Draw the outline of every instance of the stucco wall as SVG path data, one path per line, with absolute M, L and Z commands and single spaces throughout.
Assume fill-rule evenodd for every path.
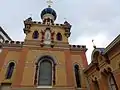
M 4 61 L 3 65 L 1 69 L 0 76 L 0 82 L 7 82 L 5 81 L 12 82 L 13 81 L 15 72 L 16 72 L 16 66 L 18 62 L 20 56 L 20 52 L 14 51 L 9 51 L 4 59 Z M 10 79 L 12 80 L 6 80 L 5 78 L 8 67 L 8 66 L 10 62 L 14 62 L 15 64 L 15 66 L 12 78 Z

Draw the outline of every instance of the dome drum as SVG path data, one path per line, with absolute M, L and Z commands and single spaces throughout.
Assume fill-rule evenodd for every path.
M 46 14 L 43 16 L 43 21 L 44 19 L 48 19 L 48 18 L 52 20 L 55 20 L 54 16 L 50 14 Z
M 49 8 L 45 8 L 41 13 L 41 16 L 42 20 L 49 18 L 53 20 L 54 21 L 55 21 L 57 16 L 56 13 L 52 8 L 48 7 Z

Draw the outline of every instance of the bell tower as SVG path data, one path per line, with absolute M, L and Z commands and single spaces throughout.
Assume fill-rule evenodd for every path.
M 56 21 L 57 16 L 56 12 L 54 12 L 56 11 L 51 8 L 51 4 L 54 3 L 50 0 L 47 1 L 48 5 L 48 8 L 45 8 L 41 13 L 41 18 L 43 23 L 49 25 L 55 24 L 54 23 L 55 19 Z
M 31 17 L 30 17 L 24 21 L 25 28 L 23 29 L 25 34 L 26 34 L 25 40 L 25 44 L 29 45 L 33 44 L 33 41 L 35 45 L 38 45 L 43 46 L 48 45 L 52 46 L 52 47 L 56 45 L 57 46 L 61 46 L 68 45 L 68 37 L 69 37 L 71 33 L 70 34 L 71 25 L 66 21 L 62 24 L 56 24 L 55 21 L 57 17 L 57 15 L 54 9 L 51 8 L 51 5 L 52 1 L 50 0 L 48 2 L 48 7 L 42 10 L 40 15 L 42 20 L 42 22 L 39 22 L 33 21 Z

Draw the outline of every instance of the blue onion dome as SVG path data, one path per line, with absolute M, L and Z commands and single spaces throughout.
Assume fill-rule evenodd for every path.
M 53 19 L 56 20 L 57 15 L 55 11 L 54 9 L 53 11 L 53 9 L 49 7 L 44 9 L 43 10 L 41 13 L 41 17 L 43 20 L 45 16 L 48 17 L 48 15 L 52 15 Z

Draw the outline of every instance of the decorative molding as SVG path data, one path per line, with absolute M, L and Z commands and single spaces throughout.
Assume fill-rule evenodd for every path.
M 106 47 L 104 54 L 105 54 L 109 51 L 118 43 L 120 43 L 120 34 Z

